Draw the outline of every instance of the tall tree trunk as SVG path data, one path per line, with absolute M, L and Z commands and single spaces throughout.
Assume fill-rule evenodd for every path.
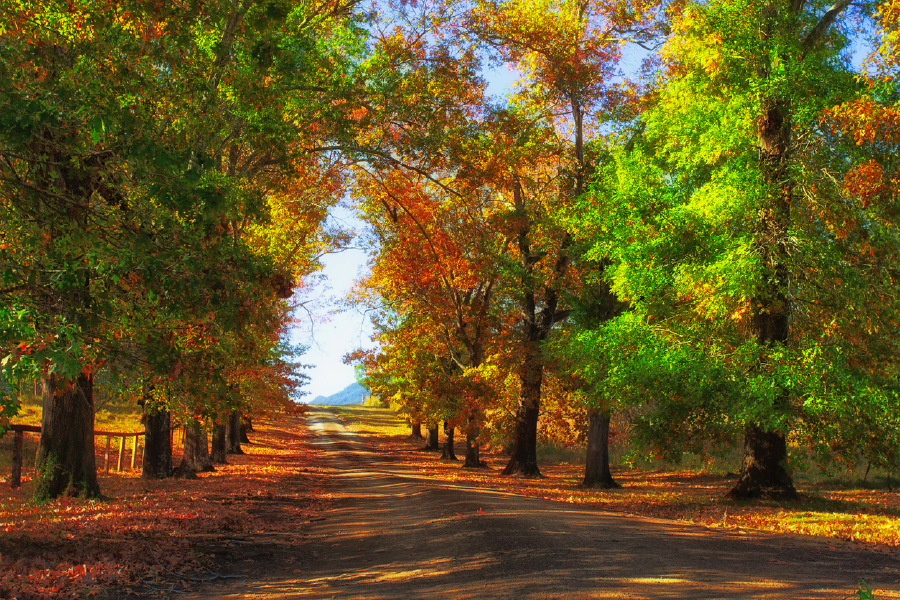
M 466 450 L 464 468 L 484 468 L 488 465 L 480 459 L 480 447 L 479 443 L 480 429 L 479 423 L 475 409 L 469 416 L 467 420 L 466 435 Z
M 141 478 L 146 479 L 160 479 L 169 477 L 173 474 L 171 433 L 171 417 L 169 412 L 163 407 L 154 408 L 146 401 L 144 405 L 145 446 Z
M 199 428 L 197 439 L 195 461 L 200 472 L 211 472 L 215 471 L 211 458 L 209 447 L 209 434 L 205 429 Z
M 763 99 L 762 115 L 757 122 L 757 140 L 761 173 L 770 190 L 767 205 L 760 212 L 755 247 L 762 257 L 765 271 L 760 279 L 765 282 L 751 301 L 751 334 L 760 345 L 776 347 L 788 344 L 790 324 L 789 287 L 789 232 L 796 185 L 791 169 L 792 108 L 788 100 L 776 96 Z M 745 428 L 744 456 L 737 484 L 727 495 L 733 499 L 761 497 L 792 499 L 798 496 L 786 467 L 787 447 L 785 433 L 766 429 L 757 423 L 749 423 Z M 777 56 L 780 63 L 802 60 L 821 43 L 834 20 L 851 4 L 851 0 L 837 0 L 819 19 L 802 41 L 800 56 Z M 762 32 L 766 36 L 777 35 L 779 8 L 770 2 L 763 9 L 771 21 Z M 760 56 L 757 68 L 757 77 L 764 83 L 771 75 L 773 55 Z M 789 398 L 783 392 L 775 408 L 785 415 L 789 409 Z M 795 1 L 790 9 L 800 13 L 805 4 Z
M 432 427 L 428 427 L 424 450 L 436 450 L 440 450 L 438 437 L 439 433 L 439 429 L 437 424 Z
M 184 422 L 184 440 L 182 457 L 181 462 L 177 470 L 179 477 L 193 478 L 196 477 L 196 473 L 200 471 L 199 456 L 201 452 L 199 448 L 202 431 L 200 429 L 199 424 L 193 421 Z
M 442 451 L 441 460 L 448 460 L 457 461 L 458 459 L 455 454 L 454 449 L 454 432 L 455 428 L 446 421 L 444 423 L 445 442 Z
M 241 419 L 239 430 L 239 438 L 241 443 L 251 444 L 248 435 L 248 427 L 246 419 Z
M 210 456 L 212 464 L 227 464 L 226 455 L 226 428 L 224 424 L 214 423 L 212 435 Z
M 527 477 L 540 477 L 536 454 L 537 425 L 539 416 L 544 362 L 536 343 L 526 343 L 526 352 L 519 371 L 520 391 L 516 414 L 514 445 L 510 459 L 502 472 L 503 475 L 517 475 Z
M 617 488 L 621 487 L 612 477 L 609 465 L 609 444 L 610 412 L 592 408 L 589 412 L 589 425 L 586 456 L 585 473 L 583 485 L 587 487 L 599 487 L 605 489 Z
M 414 440 L 423 439 L 421 428 L 421 423 L 415 422 L 417 423 L 411 423 L 411 432 L 409 438 Z
M 37 484 L 35 498 L 55 498 L 61 495 L 94 498 L 101 496 L 97 478 L 94 441 L 93 376 L 82 373 L 72 380 L 61 379 L 54 375 L 42 379 L 43 402 L 42 413 L 42 430 L 36 460 Z
M 520 265 L 522 269 L 521 284 L 523 292 L 519 300 L 522 318 L 522 360 L 519 366 L 520 391 L 516 414 L 514 447 L 510 459 L 502 473 L 527 477 L 540 477 L 536 455 L 537 426 L 540 413 L 541 392 L 544 366 L 544 358 L 539 344 L 547 339 L 554 324 L 559 317 L 557 311 L 559 299 L 555 281 L 549 281 L 542 286 L 541 301 L 535 289 L 533 279 L 536 266 L 544 258 L 541 253 L 531 253 L 531 226 L 528 220 L 523 190 L 518 180 L 513 189 L 516 212 L 526 218 L 526 225 L 518 232 L 517 239 Z M 569 261 L 567 250 L 572 240 L 567 233 L 560 243 L 558 256 L 553 267 L 553 279 L 564 275 Z M 580 153 L 580 140 L 576 149 L 576 154 Z M 581 174 L 575 179 L 581 182 Z M 578 141 L 581 134 L 577 133 Z
M 245 454 L 241 447 L 240 432 L 241 415 L 240 410 L 234 409 L 230 414 L 226 424 L 226 454 Z
M 761 172 L 770 189 L 770 195 L 763 210 L 759 211 L 755 246 L 763 258 L 763 282 L 751 302 L 750 333 L 759 345 L 775 350 L 788 344 L 790 321 L 788 290 L 790 274 L 788 269 L 789 247 L 788 233 L 795 185 L 788 167 L 791 132 L 790 106 L 785 100 L 770 100 L 764 108 L 764 115 L 758 122 L 758 140 Z M 791 478 L 786 468 L 787 448 L 785 436 L 782 432 L 766 430 L 754 422 L 745 427 L 744 456 L 737 483 L 728 494 L 728 498 L 737 499 L 762 497 L 792 499 L 798 497 Z M 788 410 L 790 401 L 783 391 L 774 408 L 785 414 Z

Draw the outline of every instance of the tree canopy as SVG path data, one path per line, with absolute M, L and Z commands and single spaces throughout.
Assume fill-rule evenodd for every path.
M 634 443 L 671 456 L 744 442 L 744 461 L 732 497 L 793 497 L 790 453 L 810 453 L 825 462 L 867 461 L 891 470 L 900 462 L 898 351 L 898 72 L 900 44 L 898 3 L 711 0 L 702 2 L 426 1 L 363 8 L 357 1 L 221 0 L 170 4 L 6 1 L 0 3 L 0 331 L 3 416 L 16 413 L 15 381 L 36 376 L 44 382 L 45 421 L 40 457 L 46 494 L 99 494 L 91 456 L 93 376 L 99 372 L 125 380 L 150 414 L 164 409 L 193 424 L 285 401 L 303 380 L 284 336 L 292 321 L 290 298 L 319 267 L 319 256 L 349 243 L 349 234 L 325 226 L 328 210 L 346 196 L 366 223 L 372 271 L 359 285 L 354 298 L 376 314 L 379 349 L 357 355 L 372 391 L 397 403 L 412 422 L 449 422 L 467 434 L 466 467 L 482 466 L 477 449 L 491 438 L 511 447 L 508 475 L 539 476 L 535 445 L 540 435 L 580 437 L 587 427 L 605 440 L 613 413 L 629 419 Z M 487 93 L 490 70 L 505 67 L 520 78 L 502 97 Z

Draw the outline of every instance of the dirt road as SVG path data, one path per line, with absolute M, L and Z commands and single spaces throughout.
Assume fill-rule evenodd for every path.
M 298 538 L 279 547 L 276 540 L 245 551 L 249 578 L 210 585 L 179 598 L 201 599 L 448 598 L 572 599 L 583 598 L 701 598 L 744 599 L 769 598 L 814 599 L 854 598 L 858 579 L 866 580 L 879 598 L 900 598 L 900 559 L 895 555 L 854 551 L 831 540 L 715 530 L 697 526 L 600 512 L 564 504 L 427 480 L 418 474 L 393 467 L 389 457 L 377 457 L 367 450 L 364 440 L 349 432 L 325 409 L 311 410 L 308 423 L 318 434 L 317 442 L 327 449 L 337 471 L 328 491 L 336 497 L 335 506 Z

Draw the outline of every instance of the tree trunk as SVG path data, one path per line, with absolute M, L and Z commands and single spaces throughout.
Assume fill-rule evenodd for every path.
M 760 280 L 764 282 L 751 300 L 751 335 L 760 345 L 776 348 L 788 344 L 791 318 L 789 300 L 790 278 L 789 264 L 791 252 L 789 234 L 796 183 L 791 167 L 792 107 L 786 98 L 768 97 L 763 99 L 762 113 L 757 122 L 757 140 L 761 175 L 770 188 L 767 203 L 758 213 L 758 228 L 754 245 L 762 258 L 763 270 Z M 750 423 L 745 428 L 744 456 L 737 484 L 726 496 L 732 499 L 759 498 L 793 499 L 798 496 L 786 467 L 787 447 L 785 434 Z M 838 0 L 826 11 L 802 41 L 803 56 L 818 46 L 836 17 L 852 3 L 848 0 Z M 769 78 L 773 68 L 771 55 L 765 55 L 758 60 L 757 76 L 763 83 Z M 789 399 L 785 392 L 776 401 L 775 410 L 785 416 L 789 410 Z M 770 2 L 764 9 L 775 20 L 776 8 Z M 772 27 L 763 31 L 765 35 L 779 35 Z M 799 13 L 804 3 L 793 3 L 793 10 Z M 796 57 L 778 57 L 782 63 Z
M 745 437 L 744 456 L 738 482 L 727 495 L 730 500 L 763 498 L 792 500 L 798 497 L 791 478 L 785 467 L 787 456 L 787 447 L 785 435 L 769 431 L 752 424 L 745 429 Z
M 766 205 L 758 214 L 757 232 L 754 245 L 763 258 L 762 284 L 751 301 L 750 334 L 760 346 L 776 350 L 788 344 L 790 321 L 788 291 L 790 274 L 788 269 L 789 245 L 788 235 L 795 184 L 788 169 L 791 132 L 790 106 L 785 100 L 768 100 L 758 124 L 758 140 L 761 174 L 771 190 Z M 726 496 L 733 499 L 766 497 L 771 498 L 792 499 L 797 497 L 790 474 L 786 470 L 787 447 L 784 434 L 774 431 L 767 431 L 754 422 L 745 427 L 744 456 L 737 484 Z M 784 414 L 788 409 L 789 400 L 784 392 L 774 408 Z
M 226 426 L 223 424 L 215 423 L 213 427 L 213 431 L 212 435 L 210 456 L 212 464 L 227 464 L 226 455 Z
M 585 474 L 583 485 L 587 487 L 597 487 L 605 489 L 617 488 L 621 487 L 612 477 L 609 465 L 609 440 L 610 418 L 609 412 L 596 409 L 589 409 L 589 426 L 586 455 Z
M 421 423 L 416 422 L 411 424 L 411 432 L 409 437 L 414 440 L 423 439 L 421 428 Z
M 478 409 L 473 409 L 469 414 L 467 418 L 466 437 L 466 450 L 464 468 L 484 468 L 488 465 L 480 459 L 480 447 L 479 443 L 480 429 L 480 422 L 478 418 Z
M 457 461 L 458 459 L 455 454 L 454 449 L 454 430 L 455 428 L 446 421 L 444 422 L 445 442 L 442 451 L 441 460 L 448 460 Z
M 95 498 L 100 496 L 96 470 L 94 439 L 93 381 L 91 375 L 82 373 L 72 380 L 63 380 L 54 375 L 43 379 L 42 429 L 36 461 L 37 483 L 35 497 L 40 499 L 57 497 L 61 495 Z
M 543 371 L 543 361 L 536 343 L 528 343 L 525 357 L 520 367 L 520 376 L 521 388 L 517 407 L 514 446 L 510 459 L 503 471 L 502 475 L 516 475 L 526 477 L 541 477 L 537 463 L 536 452 L 537 426 L 539 416 Z
M 238 409 L 233 409 L 226 423 L 226 454 L 245 454 L 241 447 L 240 432 L 241 414 Z
M 197 422 L 189 421 L 184 423 L 184 439 L 182 459 L 177 471 L 180 477 L 191 478 L 196 477 L 196 473 L 202 470 L 200 463 L 202 451 L 200 448 L 202 432 Z
M 22 431 L 14 431 L 11 475 L 9 480 L 11 489 L 15 489 L 21 486 L 21 477 L 23 458 L 23 449 L 24 437 Z
M 437 425 L 428 428 L 427 433 L 424 450 L 435 450 L 435 451 L 440 449 L 439 445 L 438 434 L 439 430 Z
M 249 429 L 246 421 L 242 419 L 240 423 L 239 432 L 239 438 L 241 443 L 251 444 L 249 439 L 248 434 Z
M 247 432 L 253 432 L 255 431 L 253 427 L 252 420 L 252 418 L 248 416 L 245 416 L 242 422 L 244 426 L 244 430 Z M 249 441 L 246 443 L 250 443 Z
M 533 278 L 536 266 L 543 258 L 540 253 L 533 253 L 531 247 L 531 222 L 526 220 L 526 224 L 518 233 L 517 242 L 522 270 L 521 283 L 523 292 L 519 300 L 522 318 L 522 361 L 519 366 L 520 391 L 516 414 L 514 447 L 510 459 L 502 473 L 526 477 L 540 477 L 536 455 L 537 426 L 539 417 L 544 363 L 540 343 L 547 339 L 554 324 L 559 316 L 557 312 L 559 296 L 554 286 L 555 282 L 544 285 L 540 300 L 534 288 Z M 560 243 L 559 252 L 553 269 L 554 279 L 564 274 L 568 264 L 567 249 L 572 240 L 567 233 Z M 527 217 L 524 194 L 520 182 L 516 181 L 514 188 L 514 200 L 517 213 Z M 576 155 L 580 156 L 580 133 L 576 133 Z
M 145 438 L 144 458 L 142 465 L 142 479 L 160 479 L 169 477 L 173 474 L 171 432 L 171 419 L 170 414 L 165 408 L 159 407 L 154 410 L 145 403 L 145 410 L 149 411 L 144 414 Z
M 211 472 L 215 471 L 211 458 L 209 447 L 209 437 L 208 432 L 201 427 L 198 432 L 198 436 L 196 448 L 195 462 L 200 472 Z

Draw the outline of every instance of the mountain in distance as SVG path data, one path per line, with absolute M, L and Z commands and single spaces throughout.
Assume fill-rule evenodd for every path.
M 317 405 L 346 405 L 361 404 L 365 398 L 369 396 L 369 392 L 357 383 L 353 383 L 345 388 L 341 391 L 327 397 L 319 395 L 307 403 Z

